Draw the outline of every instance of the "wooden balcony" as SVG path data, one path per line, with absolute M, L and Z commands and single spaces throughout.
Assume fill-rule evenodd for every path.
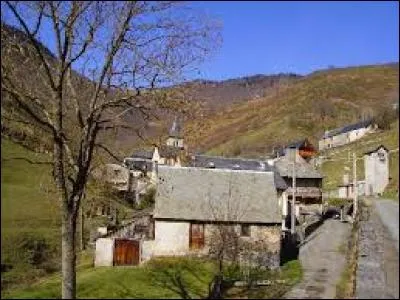
M 321 188 L 315 187 L 296 187 L 296 189 L 295 191 L 296 197 L 309 198 L 322 198 L 322 192 Z M 291 196 L 293 190 L 292 187 L 289 187 L 286 191 L 289 197 L 290 196 Z

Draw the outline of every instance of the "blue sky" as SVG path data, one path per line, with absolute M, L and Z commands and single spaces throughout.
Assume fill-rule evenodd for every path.
M 219 80 L 261 73 L 266 74 L 284 72 L 290 72 L 306 74 L 318 69 L 324 69 L 331 65 L 338 67 L 381 63 L 399 61 L 399 5 L 397 1 L 387 2 L 376 1 L 372 2 L 333 2 L 304 2 L 263 2 L 249 1 L 227 2 L 219 1 L 211 2 L 201 1 L 191 4 L 220 19 L 223 24 L 223 44 L 218 53 L 211 57 L 208 62 L 202 65 L 198 77 Z
M 258 74 L 271 74 L 283 72 L 289 72 L 301 74 L 308 74 L 316 70 L 324 69 L 330 66 L 341 67 L 358 65 L 375 64 L 399 61 L 399 5 L 397 1 L 350 1 L 346 2 L 338 1 L 309 2 L 305 1 L 193 1 L 190 5 L 220 20 L 223 25 L 223 42 L 221 48 L 200 67 L 200 72 L 193 73 L 188 79 L 203 78 L 201 79 L 220 80 Z M 55 41 L 49 38 L 47 33 L 50 27 L 44 27 L 43 37 L 50 49 L 55 50 Z

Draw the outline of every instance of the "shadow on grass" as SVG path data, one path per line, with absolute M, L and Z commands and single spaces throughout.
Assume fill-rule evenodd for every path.
M 171 291 L 177 294 L 182 299 L 202 298 L 203 299 L 208 297 L 213 280 L 209 278 L 209 274 L 206 274 L 207 270 L 203 267 L 198 259 L 189 259 L 191 258 L 177 260 L 172 258 L 162 258 L 164 259 L 153 260 L 149 266 L 148 270 L 152 283 L 155 285 Z

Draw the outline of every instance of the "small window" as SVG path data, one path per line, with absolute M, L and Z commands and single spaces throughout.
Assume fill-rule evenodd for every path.
M 250 225 L 244 224 L 242 224 L 241 227 L 241 236 L 250 236 L 251 232 L 250 231 Z

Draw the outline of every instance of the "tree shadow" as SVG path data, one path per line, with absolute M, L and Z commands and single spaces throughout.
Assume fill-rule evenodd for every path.
M 193 263 L 187 263 L 184 261 L 170 261 L 166 262 L 158 262 L 149 268 L 149 274 L 153 285 L 155 285 L 173 292 L 183 299 L 191 299 L 193 298 L 198 299 L 207 297 L 207 292 L 203 287 L 207 286 L 207 280 L 201 277 L 201 270 L 197 269 Z

